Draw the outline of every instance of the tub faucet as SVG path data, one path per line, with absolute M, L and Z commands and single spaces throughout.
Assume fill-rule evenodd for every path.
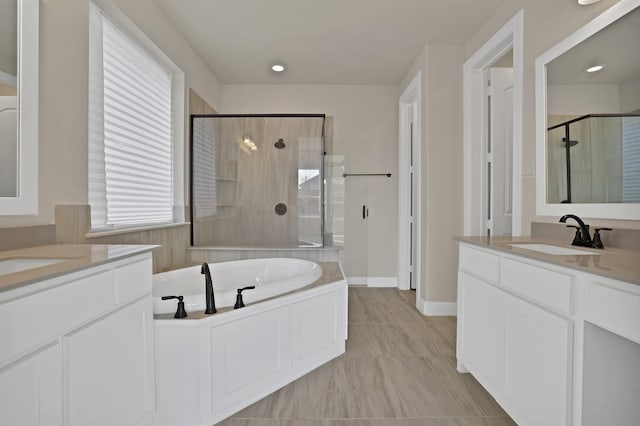
M 217 312 L 215 305 L 215 301 L 212 280 L 210 270 L 208 265 L 206 262 L 201 265 L 201 274 L 205 275 L 205 287 L 206 307 L 205 314 L 213 314 Z
M 569 227 L 573 227 L 576 228 L 576 231 L 572 245 L 578 246 L 591 247 L 593 243 L 591 239 L 589 229 L 589 225 L 585 224 L 578 216 L 571 214 L 567 214 L 560 218 L 559 222 L 566 223 L 566 220 L 570 218 L 575 220 L 579 226 L 566 225 Z

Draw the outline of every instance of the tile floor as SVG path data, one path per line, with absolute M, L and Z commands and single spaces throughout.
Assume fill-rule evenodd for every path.
M 349 336 L 346 353 L 218 424 L 225 426 L 499 426 L 515 424 L 470 374 L 458 374 L 455 369 L 456 317 L 423 317 L 415 308 L 415 292 L 383 288 L 349 287 Z

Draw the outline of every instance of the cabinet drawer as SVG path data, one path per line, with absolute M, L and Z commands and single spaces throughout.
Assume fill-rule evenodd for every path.
M 77 326 L 106 312 L 114 306 L 114 293 L 112 271 L 105 271 L 23 298 L 17 299 L 0 305 L 0 320 L 4 325 L 0 330 L 0 339 L 3 343 L 0 347 L 0 365 L 11 358 L 19 356 L 29 350 L 44 344 Z
M 586 319 L 591 322 L 614 333 L 634 341 L 640 344 L 640 295 L 627 292 L 609 287 L 596 283 L 590 283 L 588 287 Z
M 114 276 L 116 292 L 116 303 L 119 304 L 127 303 L 145 295 L 151 293 L 151 282 L 152 260 L 149 258 L 144 260 L 131 263 L 120 266 L 114 270 Z
M 459 269 L 468 273 L 490 281 L 494 283 L 498 283 L 499 277 L 499 265 L 500 263 L 498 255 L 493 254 L 464 245 L 460 245 L 459 252 Z
M 573 295 L 572 276 L 526 263 L 507 258 L 503 258 L 501 264 L 501 283 L 504 287 L 559 311 L 568 314 L 572 314 L 573 300 Z

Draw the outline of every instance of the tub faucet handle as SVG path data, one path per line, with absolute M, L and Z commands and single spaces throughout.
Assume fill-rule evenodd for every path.
M 237 289 L 237 293 L 236 302 L 234 306 L 234 309 L 238 309 L 243 307 L 245 306 L 242 297 L 242 292 L 245 290 L 251 289 L 255 289 L 255 286 L 250 286 L 246 287 Z
M 178 303 L 177 310 L 174 316 L 174 318 L 184 318 L 188 316 L 184 306 L 183 296 L 182 295 L 180 296 L 165 296 L 161 297 L 161 300 L 178 299 Z

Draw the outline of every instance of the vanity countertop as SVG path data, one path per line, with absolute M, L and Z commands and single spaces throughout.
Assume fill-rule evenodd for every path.
M 0 251 L 0 262 L 10 259 L 64 259 L 59 262 L 11 273 L 0 274 L 0 292 L 6 291 L 25 286 L 46 279 L 55 277 L 112 261 L 125 258 L 152 250 L 159 246 L 153 245 L 90 245 L 68 244 L 55 244 L 12 250 Z
M 640 285 L 640 252 L 607 247 L 603 250 L 581 247 L 576 247 L 569 244 L 562 244 L 555 240 L 549 240 L 533 237 L 490 237 L 479 236 L 475 237 L 457 237 L 456 240 L 474 245 L 493 249 L 510 254 L 569 268 L 634 284 Z M 597 253 L 594 255 L 554 255 L 513 246 L 511 244 L 546 244 L 560 247 L 577 249 Z

